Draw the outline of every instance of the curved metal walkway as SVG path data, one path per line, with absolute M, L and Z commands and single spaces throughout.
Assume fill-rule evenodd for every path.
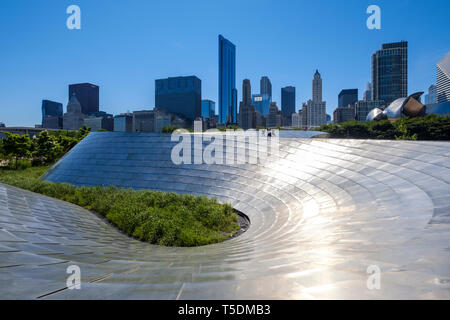
M 56 182 L 67 182 L 79 185 L 113 184 L 123 187 L 146 188 L 217 197 L 249 216 L 251 223 L 249 230 L 240 236 L 219 244 L 193 248 L 170 248 L 151 245 L 131 239 L 94 214 L 71 204 L 0 184 L 0 299 L 84 299 L 336 299 L 384 298 L 391 299 L 450 299 L 450 142 L 376 141 L 281 138 L 279 158 L 259 165 L 174 165 L 170 160 L 170 152 L 174 144 L 168 135 L 112 133 L 92 133 L 56 164 L 44 179 Z M 82 282 L 80 290 L 66 288 L 67 268 L 70 264 L 81 267 Z M 368 290 L 368 266 L 377 266 L 381 271 L 381 289 Z

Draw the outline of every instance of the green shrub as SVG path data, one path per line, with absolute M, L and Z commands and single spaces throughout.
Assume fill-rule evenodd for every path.
M 78 187 L 63 183 L 51 183 L 38 179 L 49 167 L 33 167 L 23 170 L 0 170 L 0 182 L 70 202 L 101 214 L 126 233 L 142 240 L 155 244 L 169 246 L 196 246 L 214 243 L 222 241 L 234 234 L 239 228 L 237 216 L 229 204 L 219 204 L 215 198 L 199 197 L 191 195 L 183 195 L 146 190 L 138 191 L 130 189 L 120 189 L 112 186 L 108 187 Z
M 172 133 L 176 130 L 182 128 L 178 126 L 166 126 L 164 127 L 163 127 L 161 132 L 164 133 Z
M 397 130 L 395 126 L 388 120 L 383 120 L 379 121 L 376 121 L 368 122 L 369 137 L 371 138 L 378 139 L 395 139 L 396 133 L 397 135 Z
M 30 161 L 26 160 L 19 159 L 15 162 L 11 161 L 9 161 L 8 165 L 8 169 L 13 170 L 21 170 L 29 168 L 33 165 L 32 164 Z
M 332 138 L 357 138 L 380 139 L 424 140 L 450 140 L 450 117 L 440 117 L 433 114 L 422 117 L 409 118 L 407 117 L 399 119 L 394 122 L 387 120 L 364 122 L 351 121 L 340 124 L 331 124 L 320 126 L 317 130 L 329 133 Z

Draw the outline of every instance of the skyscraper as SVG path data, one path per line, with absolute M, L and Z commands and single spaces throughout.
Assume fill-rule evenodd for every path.
M 291 127 L 294 128 L 301 128 L 301 110 L 299 110 L 299 113 L 293 113 L 291 116 Z
M 292 86 L 288 86 L 281 89 L 281 110 L 283 115 L 291 117 L 292 114 L 295 113 L 296 105 L 295 107 L 296 92 L 296 88 Z
M 343 91 L 342 89 L 338 96 L 338 108 L 348 107 L 349 105 L 353 105 L 357 100 L 358 102 L 358 89 L 344 89 Z
M 278 108 L 276 104 L 276 102 L 271 102 L 270 105 L 269 109 L 269 113 L 267 117 L 266 123 L 268 128 L 273 128 L 282 126 L 282 115 Z
M 261 95 L 266 94 L 271 98 L 272 96 L 272 87 L 270 79 L 266 76 L 263 76 L 260 81 L 260 93 Z
M 49 129 L 62 129 L 63 123 L 63 107 L 62 103 L 47 100 L 43 100 L 41 108 L 42 110 L 42 127 Z
M 213 118 L 215 115 L 215 102 L 211 100 L 209 100 L 205 99 L 207 100 L 202 100 L 202 104 L 201 106 L 202 112 L 201 116 L 203 117 L 201 118 Z
M 267 94 L 255 94 L 253 95 L 252 96 L 252 101 L 256 111 L 257 111 L 262 114 L 261 115 L 265 116 L 269 114 L 269 110 L 271 99 L 271 97 Z
M 337 124 L 349 121 L 355 119 L 355 110 L 353 105 L 350 106 L 352 107 L 339 107 L 334 110 L 333 115 L 334 123 Z
M 219 39 L 219 123 L 225 124 L 228 123 L 237 123 L 237 105 L 236 74 L 235 66 L 236 62 L 236 49 L 235 45 L 221 35 L 217 38 Z
M 160 110 L 163 110 L 169 113 L 181 116 L 187 120 L 192 121 L 201 116 L 201 80 L 195 76 L 189 76 L 185 77 L 170 77 L 168 78 L 155 80 L 155 107 Z
M 306 124 L 307 128 L 313 128 L 318 127 L 326 123 L 326 102 L 322 101 L 322 79 L 320 74 L 317 69 L 312 82 L 312 94 L 313 100 L 308 100 L 305 115 L 306 113 Z
M 437 72 L 436 76 L 437 80 L 436 85 L 436 99 L 438 103 L 450 101 L 450 51 L 444 58 L 437 63 Z
M 246 130 L 252 128 L 256 128 L 255 121 L 256 115 L 254 106 L 252 105 L 250 80 L 244 78 L 243 83 L 242 92 L 243 94 L 242 101 L 239 108 L 239 124 L 242 129 Z
M 317 69 L 316 72 L 312 81 L 312 91 L 313 89 L 312 96 L 312 101 L 315 102 L 321 102 L 322 100 L 322 81 L 320 73 L 319 73 Z
M 408 87 L 408 44 L 405 40 L 401 42 L 385 44 L 382 45 L 382 49 L 377 51 L 372 56 L 372 100 L 383 100 L 388 105 L 397 98 L 407 97 Z
M 87 83 L 81 83 L 79 84 L 75 84 L 69 85 L 69 98 L 70 100 L 75 93 L 77 99 L 81 106 L 81 113 L 87 115 L 99 112 L 99 87 L 93 84 Z
M 251 89 L 250 80 L 248 79 L 244 79 L 243 82 L 242 102 L 247 105 L 251 105 L 252 101 L 251 96 Z
M 372 99 L 372 85 L 369 81 L 366 86 L 366 89 L 363 94 L 363 101 L 371 101 Z
M 63 107 L 62 103 L 60 103 L 48 100 L 42 100 L 42 108 L 41 106 L 42 112 L 42 118 L 44 118 L 48 116 L 62 116 L 63 114 Z
M 308 120 L 308 107 L 307 103 L 302 103 L 301 116 L 301 127 L 302 129 L 306 129 L 308 128 L 307 124 Z
M 436 85 L 432 84 L 428 89 L 428 94 L 425 95 L 425 104 L 432 104 L 437 103 L 436 90 Z

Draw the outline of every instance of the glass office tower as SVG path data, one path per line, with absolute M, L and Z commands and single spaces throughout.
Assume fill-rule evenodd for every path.
M 44 118 L 50 116 L 63 116 L 63 107 L 62 103 L 60 103 L 48 100 L 42 100 L 42 118 Z
M 291 116 L 295 111 L 295 103 L 296 91 L 295 87 L 291 86 L 288 86 L 281 89 L 281 110 L 284 116 Z
M 219 123 L 223 124 L 230 123 L 237 124 L 237 102 L 236 77 L 235 65 L 236 51 L 235 45 L 221 35 L 217 38 L 219 39 Z
M 158 109 L 181 116 L 186 119 L 192 121 L 201 116 L 201 80 L 195 76 L 189 76 L 185 77 L 170 77 L 168 78 L 155 80 L 155 107 Z
M 201 104 L 202 114 L 201 113 L 202 118 L 213 118 L 215 115 L 215 102 L 211 100 L 202 100 Z
M 256 111 L 260 112 L 262 114 L 261 115 L 265 116 L 269 114 L 269 109 L 271 101 L 271 97 L 267 94 L 253 94 L 252 97 L 252 103 L 254 106 Z
M 377 51 L 372 56 L 372 100 L 383 100 L 388 105 L 393 101 L 399 98 L 407 97 L 408 85 L 408 44 L 405 40 L 401 42 L 385 44 L 382 45 L 382 49 Z
M 272 87 L 270 79 L 266 76 L 263 76 L 260 81 L 260 94 L 266 94 L 272 97 Z
M 96 85 L 88 83 L 81 83 L 79 84 L 73 84 L 69 85 L 69 99 L 75 94 L 81 106 L 81 112 L 86 115 L 94 114 L 99 111 L 99 87 Z
M 338 96 L 338 108 L 345 108 L 349 106 L 350 105 L 354 105 L 358 100 L 358 89 L 344 89 L 343 91 L 342 89 Z

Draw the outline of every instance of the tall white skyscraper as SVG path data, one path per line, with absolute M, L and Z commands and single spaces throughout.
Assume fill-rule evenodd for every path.
M 313 128 L 318 127 L 326 123 L 326 102 L 322 100 L 322 79 L 320 74 L 317 69 L 312 82 L 312 93 L 313 97 L 312 100 L 308 100 L 307 105 L 306 120 L 307 118 L 307 128 Z
M 438 62 L 437 67 L 436 95 L 436 99 L 438 103 L 450 101 L 450 51 L 443 59 Z
M 317 69 L 316 72 L 312 81 L 312 101 L 315 102 L 322 102 L 322 81 L 320 73 L 319 73 Z

